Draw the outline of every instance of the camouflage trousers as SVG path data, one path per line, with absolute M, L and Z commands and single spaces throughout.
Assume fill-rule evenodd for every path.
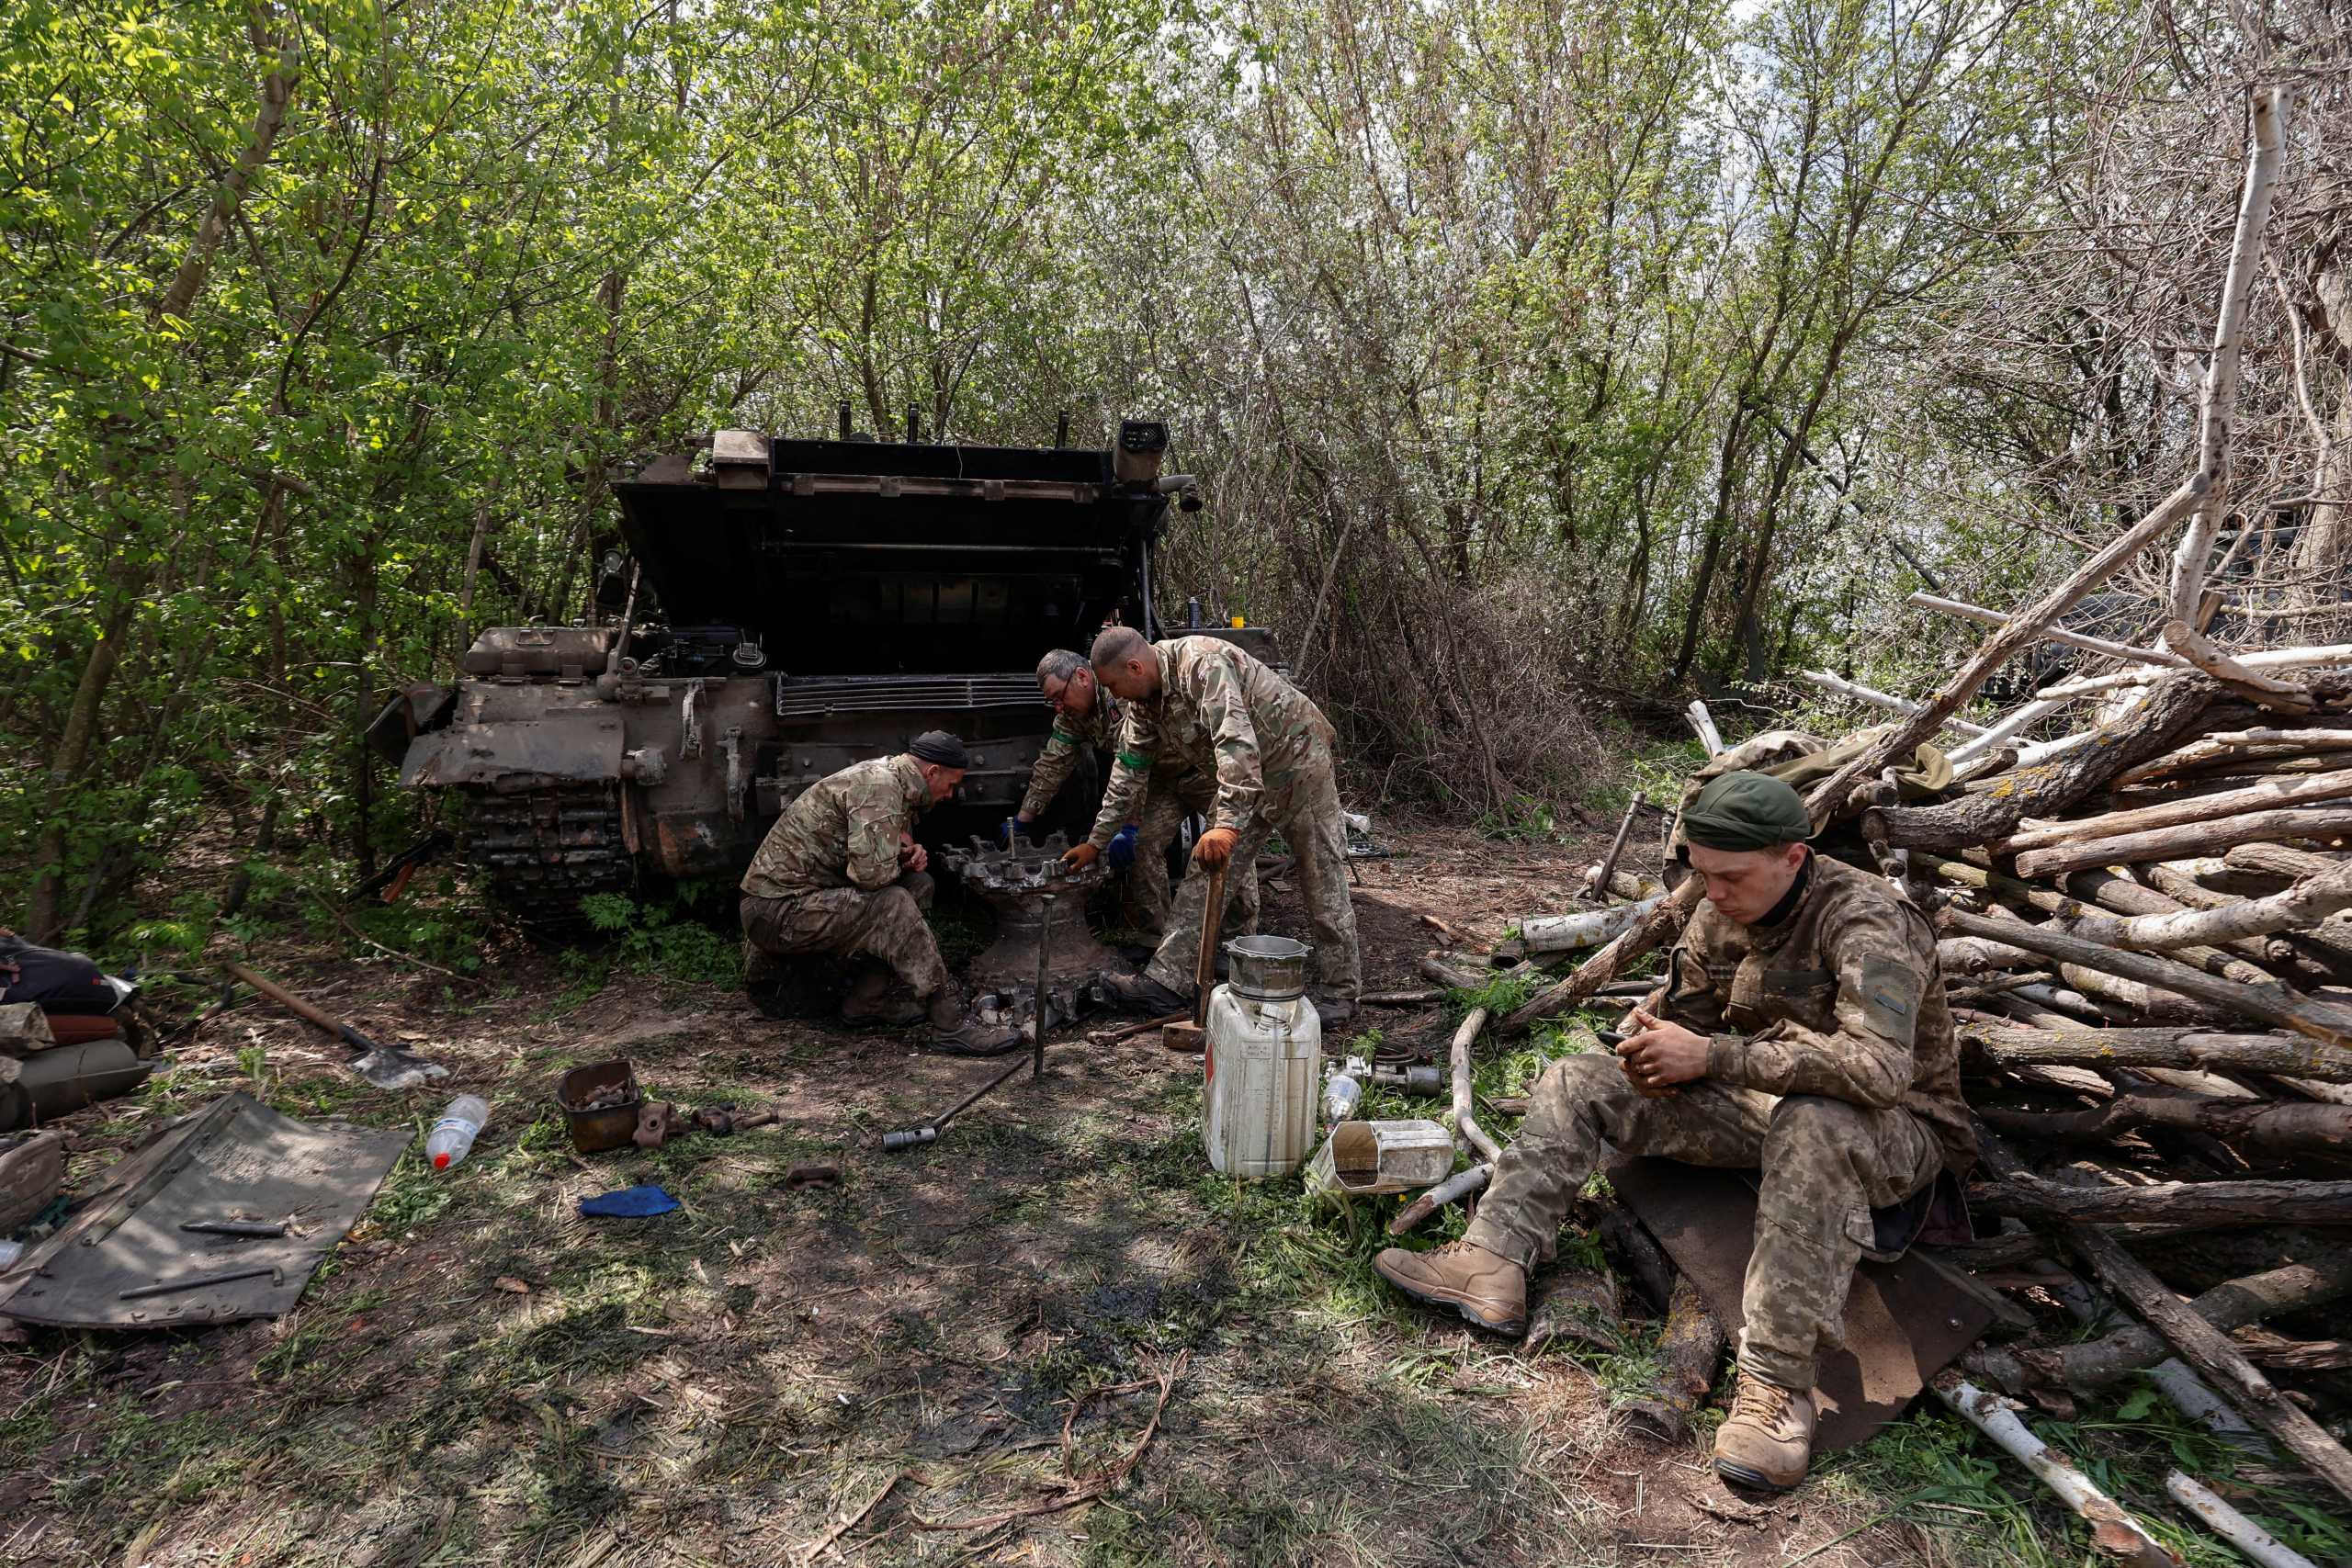
M 740 904 L 741 923 L 750 943 L 762 952 L 776 955 L 831 953 L 877 958 L 887 962 L 917 998 L 929 998 L 949 983 L 946 970 L 924 915 L 932 903 L 936 883 L 928 874 L 909 872 L 888 886 L 871 892 L 853 887 L 825 889 L 784 899 L 744 896 Z
M 1837 1342 L 1853 1269 L 1872 1237 L 1871 1209 L 1897 1203 L 1930 1182 L 1941 1166 L 1940 1147 L 1928 1124 L 1900 1109 L 1879 1110 L 1819 1096 L 1781 1097 L 1704 1080 L 1686 1084 L 1671 1098 L 1646 1099 L 1633 1087 L 1614 1056 L 1577 1055 L 1557 1062 L 1539 1083 L 1519 1136 L 1501 1155 L 1487 1195 L 1464 1238 L 1531 1269 L 1550 1258 L 1572 1201 L 1600 1161 L 1603 1141 L 1623 1154 L 1661 1156 L 1698 1166 L 1762 1170 L 1754 1247 L 1744 1282 L 1740 1366 L 1779 1387 L 1811 1389 L 1818 1348 Z
M 1295 873 L 1310 926 L 1314 982 L 1318 991 L 1335 998 L 1354 999 L 1361 987 L 1361 961 L 1347 875 L 1344 825 L 1328 745 L 1311 739 L 1299 757 L 1287 767 L 1268 767 L 1258 812 L 1243 826 L 1232 852 L 1234 867 L 1251 867 L 1271 834 L 1278 829 L 1296 860 Z M 1194 869 L 1177 888 L 1167 928 L 1145 973 L 1164 987 L 1188 994 L 1193 988 L 1209 877 Z
M 1144 929 L 1164 932 L 1172 907 L 1166 852 L 1187 815 L 1209 813 L 1215 806 L 1215 782 L 1188 772 L 1152 773 L 1139 823 L 1135 862 L 1127 873 L 1128 904 Z M 1227 904 L 1221 931 L 1227 935 L 1255 933 L 1261 906 L 1254 863 L 1228 868 Z M 1200 874 L 1197 870 L 1188 869 L 1187 877 Z

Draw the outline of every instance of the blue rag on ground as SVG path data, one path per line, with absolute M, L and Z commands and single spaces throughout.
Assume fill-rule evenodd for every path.
M 579 1204 L 580 1213 L 590 1217 L 647 1217 L 663 1213 L 681 1208 L 680 1202 L 658 1185 L 639 1185 L 582 1201 Z

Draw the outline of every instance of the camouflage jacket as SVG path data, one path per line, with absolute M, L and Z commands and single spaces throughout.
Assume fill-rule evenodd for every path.
M 888 886 L 899 876 L 899 843 L 928 802 L 928 790 L 915 760 L 903 754 L 857 762 L 810 785 L 795 798 L 768 831 L 740 886 L 746 896 L 786 899 L 845 886 L 872 890 Z
M 1673 953 L 1663 1016 L 1710 1037 L 1706 1077 L 1775 1095 L 1818 1095 L 1874 1108 L 1902 1108 L 1930 1124 L 1955 1174 L 1973 1163 L 1974 1143 L 1959 1082 L 1955 1033 L 1939 979 L 1933 932 L 1924 915 L 1892 886 L 1850 865 L 1815 854 L 1796 908 L 1779 926 L 1742 926 L 1702 903 Z
M 1032 820 L 1042 817 L 1085 750 L 1109 750 L 1114 747 L 1122 716 L 1121 706 L 1098 680 L 1093 684 L 1096 699 L 1092 711 L 1077 720 L 1057 710 L 1048 740 L 1037 762 L 1018 811 Z
M 1100 847 L 1141 807 L 1153 768 L 1175 765 L 1217 782 L 1211 826 L 1242 829 L 1258 811 L 1269 777 L 1281 778 L 1329 746 L 1334 735 L 1328 721 L 1312 700 L 1236 645 L 1220 638 L 1195 636 L 1152 644 L 1162 681 L 1155 700 L 1125 703 L 1114 766 L 1091 840 Z

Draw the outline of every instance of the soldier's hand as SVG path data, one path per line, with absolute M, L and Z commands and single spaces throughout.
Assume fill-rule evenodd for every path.
M 910 834 L 902 833 L 898 850 L 898 860 L 902 868 L 910 872 L 922 873 L 927 869 L 928 859 L 927 851 L 914 841 Z
M 1100 854 L 1100 849 L 1091 841 L 1078 843 L 1061 856 L 1062 863 L 1072 872 L 1083 871 L 1093 863 Z
M 1628 1016 L 1635 1029 L 1616 1048 L 1626 1075 L 1638 1091 L 1650 1098 L 1668 1097 L 1679 1091 L 1676 1086 L 1704 1077 L 1709 1040 L 1679 1024 L 1662 1021 L 1644 1009 L 1636 1009 Z
M 1238 831 L 1230 828 L 1219 827 L 1211 829 L 1203 834 L 1193 846 L 1193 858 L 1204 867 L 1213 868 L 1227 864 L 1238 838 Z

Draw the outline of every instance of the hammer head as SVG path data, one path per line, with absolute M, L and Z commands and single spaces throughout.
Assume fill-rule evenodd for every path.
M 1184 1020 L 1162 1025 L 1160 1038 L 1163 1048 L 1182 1054 L 1200 1055 L 1205 1051 L 1205 1030 L 1202 1025 Z

